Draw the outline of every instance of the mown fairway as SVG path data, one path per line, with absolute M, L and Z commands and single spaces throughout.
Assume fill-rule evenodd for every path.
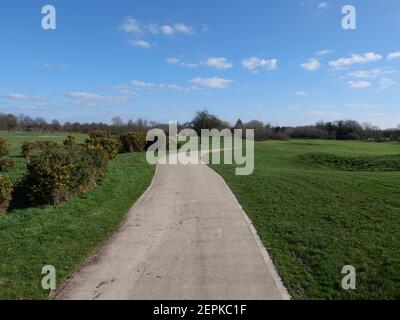
M 292 296 L 296 299 L 400 299 L 400 172 L 347 172 L 326 168 L 310 167 L 298 161 L 298 155 L 308 153 L 328 153 L 340 156 L 374 156 L 400 153 L 400 143 L 382 143 L 319 141 L 298 140 L 287 142 L 264 142 L 256 143 L 256 167 L 253 175 L 246 177 L 234 176 L 234 166 L 211 166 L 224 177 L 255 224 L 281 275 Z M 344 265 L 353 265 L 357 271 L 357 291 L 344 291 L 341 287 L 342 276 L 341 271 Z
M 119 155 L 116 160 L 110 162 L 107 175 L 96 189 L 83 195 L 82 197 L 70 200 L 56 207 L 32 208 L 15 210 L 6 215 L 0 215 L 0 299 L 46 299 L 49 292 L 43 290 L 41 286 L 41 273 L 43 265 L 53 265 L 57 271 L 57 282 L 60 283 L 69 274 L 109 235 L 116 229 L 131 206 L 136 201 L 149 185 L 154 172 L 154 167 L 147 164 L 145 154 L 137 153 Z M 0 135 L 12 144 L 12 154 L 18 159 L 18 168 L 12 172 L 13 178 L 21 177 L 25 169 L 25 161 L 19 154 L 19 147 L 21 142 L 27 140 L 50 140 L 61 142 L 65 139 L 66 135 L 48 135 L 4 134 Z

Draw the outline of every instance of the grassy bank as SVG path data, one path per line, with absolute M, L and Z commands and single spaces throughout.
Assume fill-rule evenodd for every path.
M 235 176 L 233 166 L 212 166 L 215 170 L 223 176 L 253 221 L 265 244 L 271 254 L 280 274 L 293 297 L 300 299 L 400 299 L 400 172 L 348 172 L 335 169 L 311 166 L 299 160 L 299 155 L 310 153 L 330 153 L 341 157 L 378 156 L 400 153 L 400 143 L 379 144 L 362 142 L 315 141 L 299 140 L 286 142 L 267 142 L 257 143 L 255 152 L 256 166 L 254 174 L 247 177 Z M 342 276 L 341 271 L 344 265 L 353 265 L 357 271 L 357 291 L 344 291 L 341 287 Z
M 100 185 L 94 190 L 79 198 L 68 201 L 57 207 L 35 208 L 14 211 L 8 215 L 0 215 L 0 299 L 45 299 L 49 293 L 41 289 L 41 270 L 44 265 L 53 265 L 57 271 L 57 282 L 59 283 L 69 274 L 109 235 L 113 232 L 120 223 L 130 207 L 140 196 L 150 184 L 154 171 L 154 167 L 147 164 L 144 154 L 125 154 L 119 156 L 116 160 L 110 162 L 107 175 Z

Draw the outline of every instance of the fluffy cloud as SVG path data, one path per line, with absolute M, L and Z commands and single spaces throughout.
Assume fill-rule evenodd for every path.
M 348 85 L 353 89 L 364 89 L 370 87 L 371 87 L 371 83 L 367 81 L 348 81 Z
M 136 34 L 140 34 L 144 33 L 144 32 L 138 21 L 136 19 L 128 17 L 123 22 L 120 27 L 120 30 L 127 33 Z
M 205 61 L 200 62 L 200 64 L 204 65 L 218 69 L 225 69 L 223 70 L 229 69 L 233 67 L 233 64 L 227 60 L 228 59 L 222 57 L 218 58 L 219 57 L 213 57 L 215 58 L 210 58 Z
M 144 40 L 130 40 L 129 39 L 128 44 L 135 47 L 146 48 L 146 49 L 151 48 L 151 47 L 150 43 Z
M 46 99 L 41 97 L 31 96 L 25 95 L 27 94 L 15 93 L 9 93 L 4 96 L 6 99 L 22 101 L 38 102 L 42 102 L 47 100 Z
M 367 70 L 363 70 L 355 71 L 351 73 L 348 73 L 347 76 L 355 78 L 366 78 L 364 79 L 373 78 L 377 78 L 392 74 L 396 74 L 398 72 L 395 70 L 388 69 L 384 69 L 374 68 L 376 69 Z
M 180 33 L 186 34 L 190 34 L 194 33 L 194 31 L 193 27 L 186 25 L 182 23 L 178 23 L 174 25 L 175 30 Z
M 318 4 L 318 8 L 321 9 L 328 9 L 330 5 L 329 6 L 328 2 L 324 1 L 325 2 L 321 2 Z
M 309 94 L 305 91 L 297 91 L 296 94 L 298 96 L 306 96 Z
M 396 84 L 396 82 L 390 79 L 386 78 L 382 78 L 381 80 L 380 78 L 379 85 L 379 90 L 381 90 L 381 91 L 386 89 Z
M 100 95 L 92 93 L 84 92 L 72 92 L 65 95 L 69 98 L 81 100 L 88 100 L 104 102 L 123 102 L 127 101 L 128 97 L 124 96 L 108 96 Z
M 354 53 L 351 57 L 345 58 L 341 58 L 337 60 L 333 61 L 330 61 L 329 64 L 332 68 L 338 69 L 351 66 L 351 65 L 358 64 L 365 64 L 367 63 L 381 60 L 383 58 L 382 55 L 374 53 L 375 52 L 368 52 L 370 53 L 365 53 L 361 55 L 355 54 Z
M 400 51 L 396 51 L 398 52 L 393 52 L 388 54 L 387 58 L 388 60 L 392 60 L 400 58 Z
M 213 88 L 224 89 L 230 86 L 233 82 L 232 80 L 225 79 L 217 77 L 208 78 L 204 78 L 198 77 L 188 81 L 188 82 L 198 86 Z
M 346 106 L 351 108 L 360 109 L 364 109 L 375 108 L 375 106 L 367 104 L 347 104 Z
M 181 86 L 175 85 L 177 84 L 157 83 L 147 82 L 134 80 L 132 83 L 133 87 L 140 89 L 170 89 L 178 91 L 188 91 L 188 89 Z
M 315 71 L 319 69 L 321 64 L 318 59 L 312 58 L 310 60 L 300 65 L 302 69 L 309 71 Z
M 316 54 L 317 56 L 321 56 L 321 57 L 332 53 L 334 51 L 325 49 L 323 50 L 317 51 Z
M 62 69 L 67 68 L 67 66 L 63 64 L 50 63 L 46 62 L 35 62 L 35 64 L 45 69 Z
M 253 72 L 253 73 L 257 73 L 260 69 L 265 69 L 270 71 L 275 70 L 277 69 L 278 65 L 278 60 L 276 59 L 272 59 L 266 60 L 268 59 L 262 59 L 255 57 L 252 57 L 242 60 L 242 66 L 246 69 Z
M 166 61 L 167 63 L 172 65 L 179 64 L 181 60 L 177 58 L 170 58 L 166 59 Z
M 175 30 L 172 26 L 168 25 L 163 25 L 160 30 L 161 30 L 162 33 L 166 35 L 171 35 L 175 33 Z
M 131 17 L 127 17 L 121 24 L 119 28 L 121 31 L 130 34 L 138 35 L 142 36 L 146 34 L 153 34 L 151 35 L 163 34 L 169 36 L 176 34 L 187 34 L 185 35 L 193 34 L 195 31 L 193 27 L 183 23 L 178 23 L 161 25 L 157 24 L 141 24 L 138 20 Z
M 182 59 L 176 58 L 168 58 L 167 60 L 166 58 L 166 63 L 173 65 L 177 65 L 181 66 L 185 68 L 196 68 L 198 65 L 194 63 L 187 63 L 180 60 Z

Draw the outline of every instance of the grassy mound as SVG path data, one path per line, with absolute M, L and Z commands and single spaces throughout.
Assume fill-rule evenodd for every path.
M 379 172 L 400 171 L 400 155 L 367 156 L 347 157 L 324 153 L 310 153 L 300 155 L 297 157 L 299 161 L 308 166 L 328 168 L 344 171 L 364 171 Z

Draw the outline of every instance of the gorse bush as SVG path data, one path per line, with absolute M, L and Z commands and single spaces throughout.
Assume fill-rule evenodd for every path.
M 0 139 L 0 157 L 6 156 L 10 153 L 9 152 L 8 146 L 5 139 L 1 138 Z
M 105 138 L 115 138 L 115 137 L 111 132 L 104 130 L 95 130 L 89 133 L 89 135 L 90 139 Z
M 141 152 L 145 151 L 146 147 L 146 134 L 142 132 L 131 132 L 121 135 L 120 137 L 121 147 L 120 145 L 121 151 L 121 152 L 126 153 L 137 152 Z
M 14 159 L 7 157 L 9 154 L 9 149 L 5 139 L 0 138 L 0 172 L 5 172 L 10 170 L 14 168 L 16 164 Z
M 43 204 L 56 205 L 74 196 L 90 190 L 95 187 L 98 181 L 103 177 L 106 172 L 107 162 L 102 150 L 97 148 L 91 149 L 84 146 L 72 146 L 67 148 L 63 147 L 49 149 L 39 154 L 32 156 L 28 163 L 28 173 L 25 179 L 25 183 L 28 187 L 30 200 L 38 204 Z
M 21 149 L 22 155 L 26 158 L 28 158 L 35 155 L 45 151 L 59 147 L 60 146 L 56 143 L 52 141 L 44 141 L 26 142 L 26 141 L 22 143 L 22 145 Z
M 9 177 L 1 175 L 0 176 L 0 213 L 4 213 L 7 212 L 8 207 L 12 197 L 13 187 L 13 185 Z
M 379 171 L 383 172 L 394 171 L 400 171 L 400 155 L 371 156 L 347 157 L 336 156 L 332 154 L 318 153 L 312 153 L 310 154 L 304 154 L 298 156 L 299 161 L 309 166 L 327 168 L 345 171 Z
M 78 143 L 76 141 L 76 136 L 72 134 L 69 134 L 67 138 L 63 143 L 65 146 L 72 146 Z
M 5 172 L 10 170 L 16 167 L 16 161 L 12 158 L 5 157 L 0 159 L 0 172 Z
M 103 151 L 105 156 L 107 160 L 112 160 L 116 158 L 119 152 L 120 146 L 120 144 L 118 140 L 113 138 L 91 138 L 86 140 L 86 144 L 89 149 L 99 149 Z

